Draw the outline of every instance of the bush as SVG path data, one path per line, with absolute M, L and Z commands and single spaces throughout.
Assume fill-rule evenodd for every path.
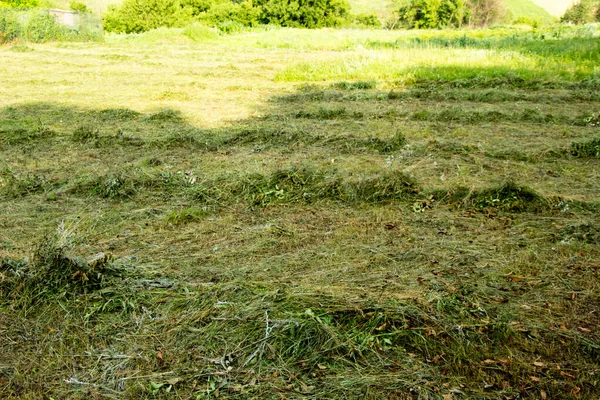
M 533 28 L 538 28 L 542 25 L 542 21 L 540 19 L 523 16 L 521 16 L 513 21 L 512 23 L 518 25 L 528 25 L 532 27 Z
M 354 23 L 360 26 L 369 27 L 380 28 L 382 25 L 381 21 L 378 19 L 376 15 L 372 14 L 367 14 L 363 13 L 354 16 Z
M 291 27 L 300 27 L 315 28 L 340 26 L 347 21 L 349 6 L 346 0 L 189 0 L 125 0 L 121 7 L 111 6 L 104 16 L 104 27 L 107 31 L 119 33 L 139 33 L 160 27 L 184 26 L 195 20 L 214 26 L 223 32 L 229 33 L 239 31 L 244 27 L 255 26 L 261 23 Z M 364 21 L 375 24 L 374 18 L 366 18 Z
M 65 28 L 58 24 L 53 16 L 46 13 L 37 13 L 30 18 L 25 28 L 25 39 L 32 42 L 40 43 L 60 39 L 64 34 Z
M 258 0 L 254 3 L 261 8 L 261 22 L 265 24 L 270 24 L 288 27 L 302 27 L 311 28 L 334 27 L 341 26 L 346 20 L 350 8 L 346 0 Z
M 582 24 L 591 23 L 595 21 L 600 21 L 600 1 L 596 0 L 581 0 L 579 3 L 575 4 L 569 8 L 561 18 L 561 22 L 568 22 L 576 24 Z
M 22 33 L 22 28 L 19 22 L 16 14 L 9 11 L 4 11 L 0 8 L 0 44 L 12 41 L 20 37 Z
M 40 1 L 36 0 L 0 0 L 0 7 L 5 6 L 11 8 L 25 9 L 34 8 L 38 6 Z
M 100 40 L 103 35 L 100 18 L 91 14 L 80 14 L 78 25 L 76 29 L 62 25 L 52 16 L 45 10 L 17 11 L 4 8 L 0 8 L 0 44 L 20 39 L 32 42 L 43 42 L 60 40 L 79 41 L 87 41 Z
M 576 143 L 572 143 L 570 151 L 571 155 L 581 158 L 600 158 L 600 137 L 593 139 L 586 142 Z
M 400 19 L 408 28 L 417 29 L 431 29 L 449 27 L 447 26 L 460 27 L 465 23 L 470 15 L 469 11 L 464 0 L 411 0 L 410 4 L 399 8 Z
M 259 25 L 260 9 L 253 7 L 251 2 L 247 1 L 239 3 L 226 2 L 214 4 L 210 9 L 205 12 L 200 14 L 200 20 L 217 27 L 221 31 L 227 33 L 232 33 L 240 31 L 244 26 L 254 26 Z
M 104 15 L 103 22 L 104 29 L 109 32 L 122 33 L 140 33 L 161 27 L 184 26 L 192 21 L 193 11 L 190 7 L 182 7 L 180 3 L 176 0 L 125 0 L 120 7 L 114 6 L 110 6 Z

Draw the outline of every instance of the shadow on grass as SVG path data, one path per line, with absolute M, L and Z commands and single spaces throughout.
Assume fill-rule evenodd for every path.
M 348 288 L 335 294 L 288 281 L 271 282 L 251 275 L 224 283 L 215 272 L 208 283 L 164 280 L 163 270 L 132 277 L 133 260 L 101 258 L 101 264 L 73 258 L 62 244 L 62 236 L 43 241 L 32 260 L 0 260 L 1 334 L 9 338 L 0 358 L 0 390 L 12 397 L 50 393 L 57 397 L 86 396 L 170 397 L 174 392 L 184 398 L 231 397 L 268 397 L 274 392 L 309 398 L 439 398 L 443 396 L 502 397 L 571 396 L 592 397 L 598 390 L 594 381 L 600 355 L 596 319 L 562 329 L 556 321 L 529 320 L 520 308 L 531 291 L 547 296 L 559 312 L 594 316 L 597 296 L 583 292 L 563 300 L 564 275 L 550 284 L 534 276 L 526 278 L 497 270 L 487 276 L 473 268 L 457 269 L 461 253 L 442 249 L 439 255 L 452 257 L 443 273 L 437 258 L 415 257 L 423 243 L 453 233 L 437 228 L 441 220 L 413 217 L 430 210 L 432 200 L 464 209 L 513 213 L 542 213 L 552 211 L 552 203 L 534 191 L 514 183 L 469 189 L 460 188 L 432 191 L 406 173 L 388 168 L 355 175 L 341 169 L 298 165 L 261 172 L 201 171 L 202 175 L 184 168 L 200 157 L 255 153 L 328 150 L 326 155 L 344 152 L 352 156 L 366 153 L 386 157 L 410 144 L 399 129 L 388 132 L 385 137 L 371 137 L 354 129 L 351 134 L 332 132 L 333 122 L 369 119 L 378 114 L 362 103 L 359 111 L 327 105 L 317 108 L 298 97 L 315 95 L 307 91 L 274 100 L 264 118 L 236 122 L 230 128 L 204 129 L 190 123 L 174 109 L 145 114 L 126 109 L 88 110 L 41 103 L 0 109 L 0 128 L 3 162 L 0 177 L 2 200 L 26 203 L 29 196 L 61 197 L 93 197 L 95 207 L 101 200 L 130 202 L 137 207 L 153 207 L 160 201 L 175 209 L 186 203 L 193 206 L 168 215 L 168 222 L 180 228 L 188 221 L 199 224 L 212 210 L 242 205 L 250 210 L 276 205 L 354 206 L 358 210 L 392 204 L 410 207 L 401 220 L 368 233 L 386 245 L 383 252 L 357 242 L 386 269 L 366 297 L 359 281 L 348 282 L 359 295 L 351 299 Z M 238 264 L 213 245 L 214 228 L 208 225 L 191 233 L 208 249 L 200 265 Z M 512 268 L 553 260 L 538 258 L 539 247 L 521 255 L 517 245 L 493 251 L 486 269 L 494 268 L 497 256 L 514 257 Z M 449 117 L 459 122 L 480 123 L 486 115 L 465 110 L 457 117 L 434 110 L 415 110 L 409 120 L 423 124 Z M 566 229 L 557 240 L 572 240 L 585 245 L 597 243 L 597 225 Z M 400 300 L 383 292 L 387 284 L 404 291 L 408 285 L 425 287 L 426 296 Z M 418 283 L 403 282 L 394 270 L 416 268 L 417 263 L 426 263 L 427 277 L 414 276 Z M 363 96 L 381 95 L 369 85 L 338 84 L 334 89 Z M 253 218 L 250 235 L 233 242 L 251 257 L 255 247 L 256 223 Z M 52 162 L 66 152 L 79 156 L 56 178 Z M 18 308 L 12 298 L 28 292 L 44 295 L 44 300 Z M 351 247 L 328 248 L 307 246 L 300 263 L 311 263 L 310 251 L 344 252 Z M 424 226 L 431 236 L 409 237 L 401 229 Z M 577 147 L 577 156 L 593 155 L 594 143 Z M 447 243 L 473 250 L 468 236 Z M 544 124 L 552 123 L 534 113 L 526 122 Z M 171 160 L 183 160 L 180 170 L 168 167 L 167 152 Z M 444 151 L 469 152 L 477 149 L 459 145 Z M 40 202 L 32 201 L 28 209 L 39 215 Z M 365 276 L 376 274 L 372 264 L 362 270 Z M 342 214 L 344 227 L 357 222 Z M 575 260 L 572 268 L 593 267 Z M 502 115 L 494 114 L 492 122 L 506 122 Z M 320 242 L 330 235 L 324 223 Z M 499 224 L 487 233 L 499 236 Z M 279 237 L 291 234 L 276 226 Z M 31 159 L 43 167 L 35 169 L 27 161 Z M 361 214 L 368 221 L 377 214 Z M 507 241 L 517 231 L 508 230 Z M 97 173 L 86 168 L 91 162 Z
M 517 113 L 449 107 L 442 110 L 417 108 L 413 111 L 395 111 L 394 103 L 401 95 L 378 92 L 372 85 L 341 82 L 326 88 L 304 87 L 297 93 L 274 97 L 263 117 L 234 122 L 229 128 L 203 129 L 190 124 L 180 112 L 168 109 L 146 114 L 127 109 L 92 110 L 41 104 L 6 107 L 0 111 L 0 144 L 8 156 L 0 172 L 0 196 L 15 199 L 26 196 L 40 194 L 52 199 L 62 196 L 94 197 L 112 200 L 130 200 L 138 198 L 140 193 L 150 197 L 167 199 L 171 197 L 193 202 L 204 210 L 242 204 L 251 208 L 279 204 L 311 204 L 323 201 L 349 205 L 399 202 L 410 204 L 429 197 L 443 199 L 449 204 L 479 210 L 495 209 L 509 212 L 549 211 L 563 199 L 544 199 L 532 190 L 511 182 L 472 190 L 451 187 L 446 190 L 429 190 L 407 173 L 389 168 L 362 174 L 354 174 L 332 166 L 293 165 L 256 173 L 222 171 L 211 171 L 200 175 L 192 171 L 175 171 L 164 163 L 160 154 L 169 153 L 173 159 L 184 158 L 191 152 L 207 155 L 249 151 L 258 155 L 266 151 L 304 152 L 323 151 L 327 154 L 366 154 L 386 156 L 410 147 L 401 129 L 384 136 L 373 136 L 351 129 L 349 133 L 329 130 L 332 121 L 366 121 L 387 118 L 394 121 L 425 123 L 449 122 L 465 124 L 479 124 L 487 122 L 585 125 L 598 119 L 545 114 L 534 108 L 521 110 Z M 49 173 L 23 168 L 10 160 L 14 152 L 34 153 L 41 159 L 66 152 L 77 155 L 93 152 L 102 165 L 101 172 L 89 174 L 84 161 L 73 158 L 71 171 L 56 177 Z M 584 156 L 597 157 L 597 147 L 591 141 L 586 152 L 557 148 L 554 153 L 556 157 Z M 445 147 L 435 151 L 467 154 L 478 149 L 470 147 Z M 343 105 L 349 95 L 355 103 L 366 105 L 359 109 L 329 105 L 333 99 Z M 128 165 L 119 167 L 114 156 L 115 149 L 129 159 Z M 501 155 L 503 159 L 532 160 L 528 157 L 510 153 Z M 387 111 L 380 112 L 380 101 L 391 103 Z M 585 148 L 577 143 L 573 149 Z M 315 107 L 323 101 L 328 105 Z M 422 151 L 432 151 L 430 145 Z

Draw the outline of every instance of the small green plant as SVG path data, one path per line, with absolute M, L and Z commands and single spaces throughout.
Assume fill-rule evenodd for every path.
M 89 126 L 80 126 L 73 132 L 72 136 L 72 140 L 78 142 L 86 142 L 92 140 L 98 139 L 99 135 L 97 134 L 99 133 L 97 129 L 93 127 Z
M 169 121 L 178 122 L 183 120 L 183 117 L 180 111 L 176 110 L 166 109 L 150 115 L 146 119 L 149 121 Z
M 521 16 L 513 21 L 512 23 L 516 25 L 527 25 L 532 27 L 533 28 L 538 28 L 542 25 L 542 21 L 539 19 L 526 16 Z
M 11 51 L 19 53 L 24 53 L 33 52 L 34 50 L 33 48 L 23 45 L 15 45 L 10 48 L 10 52 Z
M 179 210 L 173 211 L 168 215 L 166 219 L 167 223 L 174 225 L 178 225 L 196 222 L 200 221 L 209 214 L 209 210 L 206 207 L 202 208 L 193 207 L 190 207 Z
M 407 141 L 402 131 L 398 130 L 390 140 L 388 140 L 386 144 L 382 150 L 382 152 L 387 153 L 397 151 L 403 148 L 407 143 Z
M 600 158 L 600 137 L 584 142 L 576 142 L 571 144 L 570 154 L 575 157 L 584 158 Z
M 0 260 L 0 272 L 11 272 L 6 283 L 0 282 L 0 292 L 5 291 L 6 298 L 12 299 L 17 304 L 34 304 L 43 299 L 55 297 L 68 297 L 99 288 L 102 284 L 111 257 L 103 253 L 99 253 L 87 260 L 68 254 L 72 246 L 70 232 L 61 224 L 55 233 L 47 235 L 41 239 L 35 248 L 31 260 L 22 261 L 8 260 Z
M 497 187 L 476 191 L 472 195 L 471 199 L 475 208 L 480 210 L 491 209 L 513 212 L 539 211 L 548 208 L 548 203 L 545 199 L 530 188 L 518 185 L 513 182 L 508 182 Z

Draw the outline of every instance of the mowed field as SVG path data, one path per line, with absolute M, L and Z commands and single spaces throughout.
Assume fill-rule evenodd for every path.
M 270 29 L 225 36 L 194 27 L 127 36 L 107 36 L 105 43 L 57 43 L 0 46 L 0 398 L 42 398 L 219 398 L 518 399 L 597 398 L 600 388 L 600 184 L 600 32 L 592 27 L 528 31 L 515 29 L 415 32 Z

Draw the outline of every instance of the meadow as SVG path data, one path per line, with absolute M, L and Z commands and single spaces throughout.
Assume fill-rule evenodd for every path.
M 462 31 L 309 30 L 260 28 L 229 36 L 193 24 L 185 29 L 161 29 L 138 35 L 108 35 L 99 43 L 12 44 L 0 47 L 0 394 L 1 398 L 151 398 L 212 399 L 216 398 L 517 399 L 597 398 L 600 388 L 600 44 L 598 27 L 498 28 Z

